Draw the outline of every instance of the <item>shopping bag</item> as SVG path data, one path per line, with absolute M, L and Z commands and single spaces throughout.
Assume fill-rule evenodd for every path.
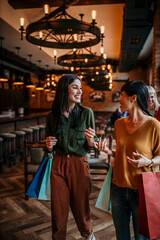
M 113 166 L 110 166 L 109 170 L 107 174 L 102 187 L 99 194 L 95 207 L 100 209 L 106 212 L 110 212 L 109 211 L 111 208 L 110 192 L 111 180 L 112 178 Z
M 50 200 L 51 196 L 50 191 L 50 177 L 52 165 L 53 155 L 50 155 L 48 161 L 44 175 L 42 180 L 41 185 L 38 196 L 38 199 L 45 200 Z
M 150 239 L 153 239 L 160 238 L 160 172 L 144 172 L 146 173 L 141 173 L 140 178 L 139 200 L 139 233 L 144 236 Z
M 48 163 L 50 166 L 50 160 L 51 162 L 53 158 L 53 154 L 51 153 L 49 153 L 48 156 L 45 154 L 44 155 L 43 160 L 37 172 L 30 185 L 30 186 L 27 191 L 26 194 L 26 195 L 39 199 L 41 199 L 37 197 L 39 197 L 39 192 L 40 192 L 43 180 L 43 178 L 47 179 L 46 174 L 46 169 L 48 173 Z M 45 197 L 44 195 L 43 200 L 45 200 L 49 200 L 50 198 L 49 196 L 49 199 L 45 199 Z M 50 180 L 49 181 L 48 179 L 48 183 L 50 183 Z M 42 194 L 41 192 L 41 196 L 42 198 Z M 49 175 L 49 180 L 50 178 L 50 176 Z

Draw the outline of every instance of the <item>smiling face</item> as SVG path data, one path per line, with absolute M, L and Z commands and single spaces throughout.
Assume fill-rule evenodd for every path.
M 75 79 L 69 86 L 68 90 L 69 100 L 69 104 L 78 103 L 82 102 L 81 101 L 82 89 L 81 81 L 79 79 Z
M 154 93 L 149 93 L 148 104 L 149 109 L 150 108 L 154 108 L 155 103 L 154 100 L 155 96 Z

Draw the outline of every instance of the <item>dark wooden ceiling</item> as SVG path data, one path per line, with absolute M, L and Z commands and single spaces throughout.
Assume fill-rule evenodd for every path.
M 47 1 L 41 0 L 8 0 L 8 3 L 15 9 L 21 9 L 34 8 L 38 8 L 43 7 L 44 3 L 48 3 L 50 7 L 56 7 L 61 5 L 65 2 L 69 2 L 69 0 L 65 1 L 61 0 L 45 0 Z M 74 5 L 90 5 L 107 4 L 112 4 L 125 3 L 125 0 L 78 0 L 80 1 L 76 0 Z

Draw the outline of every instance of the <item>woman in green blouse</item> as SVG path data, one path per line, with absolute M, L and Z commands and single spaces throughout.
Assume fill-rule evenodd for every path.
M 47 115 L 46 130 L 47 137 L 46 140 L 46 146 L 49 152 L 54 151 L 54 157 L 51 174 L 51 200 L 52 222 L 52 239 L 57 240 L 62 240 L 66 239 L 66 231 L 69 209 L 70 206 L 79 230 L 84 239 L 91 240 L 95 240 L 91 224 L 91 217 L 89 203 L 89 198 L 91 190 L 91 184 L 90 171 L 87 157 L 87 153 L 90 147 L 92 147 L 94 141 L 93 136 L 95 135 L 94 116 L 92 110 L 89 108 L 81 106 L 81 96 L 82 94 L 81 81 L 76 75 L 63 75 L 59 80 L 54 101 L 53 100 L 52 111 Z

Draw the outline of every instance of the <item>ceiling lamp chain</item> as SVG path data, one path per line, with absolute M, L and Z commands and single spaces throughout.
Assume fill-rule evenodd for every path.
M 45 16 L 37 21 L 32 23 L 28 25 L 25 32 L 24 25 L 24 18 L 20 18 L 20 23 L 21 39 L 23 39 L 23 34 L 26 33 L 26 39 L 33 44 L 45 47 L 54 48 L 64 49 L 83 48 L 89 47 L 93 46 L 97 44 L 101 41 L 101 46 L 103 46 L 104 30 L 104 26 L 101 27 L 101 31 L 96 25 L 96 12 L 94 9 L 92 12 L 92 22 L 90 23 L 82 21 L 84 14 L 80 14 L 81 20 L 76 19 L 67 13 L 66 10 L 69 6 L 69 5 L 73 4 L 78 1 L 72 0 L 68 1 L 65 1 L 62 6 L 49 13 L 49 7 L 46 3 L 44 6 Z

